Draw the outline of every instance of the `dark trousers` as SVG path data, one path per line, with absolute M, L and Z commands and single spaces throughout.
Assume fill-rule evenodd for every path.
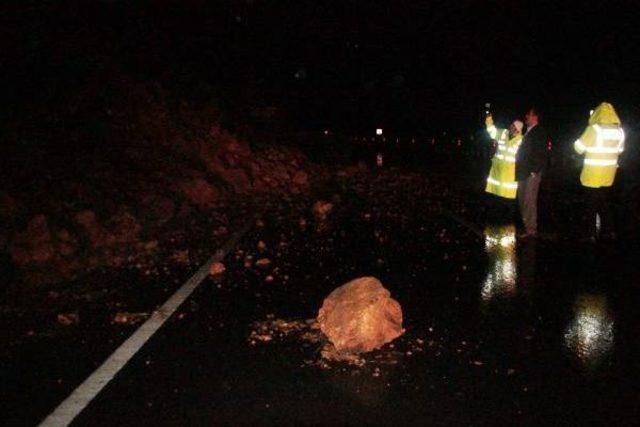
M 541 173 L 537 173 L 529 176 L 524 180 L 518 181 L 517 197 L 522 220 L 526 233 L 533 235 L 537 234 L 537 203 L 539 188 L 541 180 Z
M 512 224 L 516 219 L 516 204 L 514 200 L 491 195 L 487 195 L 485 209 L 488 218 L 491 224 Z
M 614 232 L 614 226 L 615 216 L 611 198 L 611 187 L 593 188 L 585 188 L 585 222 L 584 229 L 588 237 L 596 237 L 598 233 L 597 224 L 597 219 L 599 216 L 600 228 L 599 232 L 609 234 Z

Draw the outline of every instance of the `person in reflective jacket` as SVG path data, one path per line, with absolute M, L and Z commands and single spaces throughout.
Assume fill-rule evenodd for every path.
M 601 226 L 609 232 L 607 234 L 612 235 L 613 217 L 612 211 L 609 201 L 609 188 L 613 185 L 618 167 L 618 156 L 623 152 L 625 136 L 620 120 L 614 108 L 610 103 L 603 102 L 591 112 L 587 127 L 579 139 L 575 141 L 574 148 L 577 153 L 584 156 L 583 166 L 580 180 L 586 191 L 586 217 L 588 234 L 585 238 L 594 239 L 600 231 Z
M 496 128 L 493 122 L 492 116 L 488 115 L 485 121 L 487 127 L 487 131 L 491 137 L 497 144 L 497 148 L 495 154 L 492 159 L 492 165 L 487 179 L 486 192 L 508 199 L 515 199 L 517 192 L 517 183 L 515 179 L 515 158 L 517 151 L 522 139 L 523 122 L 516 120 L 512 123 L 509 130 Z

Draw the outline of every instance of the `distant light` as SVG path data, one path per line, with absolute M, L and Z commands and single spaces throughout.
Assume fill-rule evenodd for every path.
M 383 129 L 379 128 L 377 128 L 376 131 L 376 135 L 382 135 L 383 133 Z
M 329 135 L 329 130 L 324 130 L 324 135 Z

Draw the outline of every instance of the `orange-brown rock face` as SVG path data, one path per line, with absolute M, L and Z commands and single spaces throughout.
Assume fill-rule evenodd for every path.
M 393 340 L 404 333 L 402 326 L 402 311 L 399 303 L 390 297 L 389 291 L 384 288 L 380 281 L 373 277 L 362 277 L 349 282 L 333 291 L 324 301 L 322 307 L 319 311 L 318 320 L 322 331 L 339 352 L 358 353 L 371 351 L 379 348 Z

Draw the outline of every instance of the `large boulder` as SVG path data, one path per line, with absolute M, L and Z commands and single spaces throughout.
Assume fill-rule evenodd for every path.
M 334 205 L 332 203 L 322 200 L 317 200 L 312 207 L 312 213 L 317 222 L 321 222 L 325 221 L 333 209 Z
M 373 277 L 363 277 L 351 281 L 335 289 L 324 301 L 322 307 L 319 311 L 318 322 L 322 331 L 339 352 L 352 353 L 368 352 L 381 347 L 404 333 L 402 326 L 402 311 L 398 302 L 391 298 L 388 290 L 384 288 L 381 282 Z

